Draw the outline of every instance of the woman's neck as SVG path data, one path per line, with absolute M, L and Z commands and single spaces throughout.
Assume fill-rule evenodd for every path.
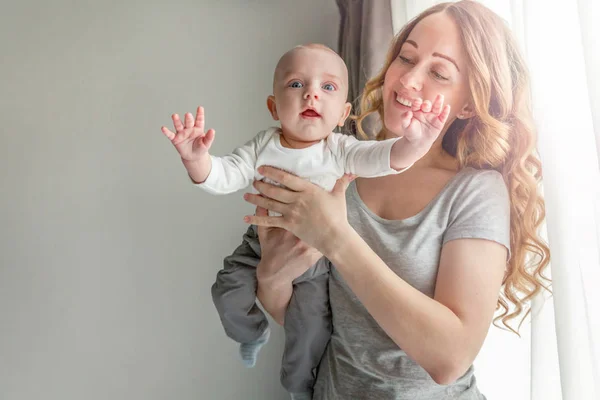
M 439 144 L 437 140 L 427 153 L 419 160 L 414 164 L 421 167 L 437 168 L 458 171 L 459 167 L 459 164 L 457 159 L 444 150 L 440 139 Z
M 434 168 L 454 171 L 458 171 L 459 167 L 458 160 L 446 151 L 442 145 L 443 139 L 443 135 L 442 133 L 433 144 L 430 149 L 422 158 L 415 162 L 414 166 L 412 168 L 416 167 L 421 168 Z M 397 136 L 386 132 L 385 139 L 397 137 Z

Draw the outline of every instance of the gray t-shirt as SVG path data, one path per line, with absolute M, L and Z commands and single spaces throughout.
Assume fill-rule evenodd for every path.
M 508 192 L 500 172 L 465 168 L 458 172 L 421 212 L 404 220 L 388 220 L 381 218 L 368 209 L 359 196 L 354 183 L 350 185 L 346 193 L 349 222 L 359 234 L 393 271 L 410 284 L 428 296 L 433 297 L 442 245 L 448 241 L 463 238 L 477 238 L 495 241 L 510 249 L 510 208 Z M 477 389 L 472 365 L 464 375 L 451 385 L 437 385 L 423 368 L 409 358 L 387 335 L 367 311 L 343 280 L 340 274 L 332 267 L 329 286 L 334 329 L 330 342 L 320 365 L 313 400 L 364 399 L 390 400 L 453 399 L 486 399 Z

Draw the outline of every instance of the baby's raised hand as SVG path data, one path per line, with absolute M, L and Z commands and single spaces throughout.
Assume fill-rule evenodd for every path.
M 214 129 L 209 129 L 206 133 L 204 130 L 205 121 L 204 116 L 204 111 L 203 107 L 198 107 L 195 121 L 191 113 L 185 113 L 185 124 L 182 123 L 178 114 L 173 114 L 172 118 L 175 130 L 175 133 L 164 126 L 160 128 L 163 133 L 171 142 L 175 147 L 183 160 L 190 161 L 198 161 L 207 155 L 214 139 L 215 132 Z
M 407 111 L 402 121 L 402 125 L 404 129 L 404 137 L 413 147 L 425 150 L 425 154 L 438 137 L 448 118 L 450 111 L 450 105 L 443 106 L 444 100 L 443 95 L 437 95 L 433 103 L 427 100 L 423 101 L 420 99 L 413 101 L 411 110 Z

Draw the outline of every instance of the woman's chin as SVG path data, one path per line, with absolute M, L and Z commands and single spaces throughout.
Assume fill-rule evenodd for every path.
M 404 128 L 402 126 L 401 120 L 390 119 L 386 118 L 385 121 L 385 130 L 384 128 L 385 139 L 389 139 L 403 136 L 404 132 Z

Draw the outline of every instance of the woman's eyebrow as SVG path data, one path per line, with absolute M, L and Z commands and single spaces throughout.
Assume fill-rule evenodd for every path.
M 436 52 L 432 54 L 434 55 L 432 56 L 443 58 L 451 62 L 456 68 L 460 73 L 460 70 L 455 60 L 448 56 L 437 52 Z M 412 40 L 407 40 L 404 42 L 410 44 L 413 46 L 418 49 L 418 44 Z

